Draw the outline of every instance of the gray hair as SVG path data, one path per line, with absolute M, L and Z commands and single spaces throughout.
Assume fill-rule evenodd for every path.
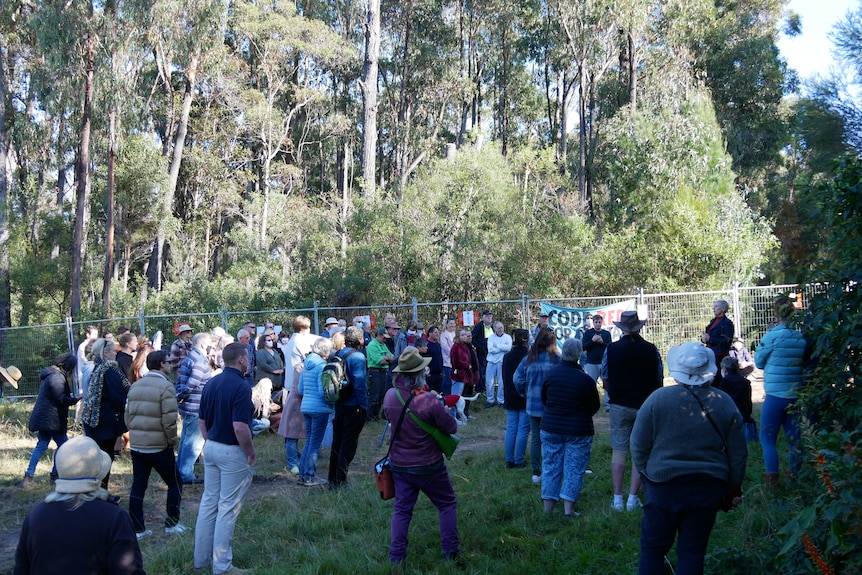
M 202 342 L 207 341 L 211 344 L 213 338 L 209 332 L 199 332 L 193 336 L 191 342 L 192 346 L 196 347 L 200 347 Z
M 583 344 L 579 338 L 570 338 L 563 343 L 562 350 L 561 359 L 566 362 L 577 363 L 579 360 L 583 350 Z
M 719 299 L 715 301 L 716 304 L 720 304 L 722 306 L 725 313 L 729 310 L 729 304 L 726 300 L 720 299 Z
M 317 354 L 324 359 L 327 359 L 331 353 L 333 348 L 332 340 L 328 338 L 318 337 L 313 343 L 311 348 L 313 353 Z
M 405 384 L 405 388 L 409 391 L 416 390 L 421 390 L 425 388 L 426 384 L 424 373 L 421 372 L 417 373 L 402 373 L 396 374 L 401 381 Z

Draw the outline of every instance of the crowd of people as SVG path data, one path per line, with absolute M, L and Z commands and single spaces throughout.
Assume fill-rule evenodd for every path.
M 350 483 L 350 468 L 365 424 L 383 418 L 392 423 L 390 463 L 395 489 L 389 558 L 395 566 L 407 560 L 408 528 L 420 492 L 438 508 L 442 553 L 450 561 L 460 552 L 456 497 L 436 434 L 450 435 L 476 417 L 469 410 L 479 391 L 486 394 L 485 409 L 503 408 L 507 414 L 503 441 L 506 469 L 522 469 L 529 463 L 533 483 L 541 484 L 542 508 L 550 514 L 560 500 L 566 517 L 579 516 L 578 502 L 591 457 L 595 414 L 600 410 L 602 389 L 610 423 L 612 512 L 643 510 L 640 573 L 662 573 L 664 558 L 677 538 L 678 573 L 701 573 L 706 546 L 717 511 L 739 505 L 747 455 L 746 439 L 754 441 L 749 354 L 735 334 L 726 302 L 718 301 L 700 342 L 686 342 L 669 350 L 665 364 L 676 385 L 664 387 L 665 362 L 655 346 L 640 335 L 645 322 L 636 311 L 623 312 L 614 324 L 623 335 L 614 342 L 597 312 L 582 336 L 559 343 L 544 313 L 533 330 L 515 329 L 510 335 L 488 309 L 471 330 L 450 319 L 440 327 L 413 321 L 404 328 L 389 314 L 378 329 L 359 316 L 350 324 L 330 317 L 320 335 L 311 334 L 311 321 L 305 315 L 294 318 L 290 333 L 248 321 L 233 338 L 221 328 L 195 333 L 188 324 L 179 324 L 170 347 L 123 330 L 104 338 L 92 327 L 75 354 L 64 354 L 40 373 L 40 390 L 29 424 L 38 439 L 22 484 L 33 485 L 36 467 L 52 440 L 57 447 L 52 473 L 55 490 L 27 519 L 16 556 L 16 573 L 50 572 L 36 570 L 41 522 L 65 513 L 76 521 L 93 521 L 81 509 L 119 503 L 120 495 L 109 492 L 110 462 L 128 447 L 134 469 L 126 522 L 113 510 L 100 519 L 128 561 L 110 573 L 142 573 L 138 541 L 154 533 L 144 525 L 143 502 L 152 469 L 168 486 L 164 533 L 181 534 L 189 529 L 179 521 L 183 486 L 204 485 L 195 528 L 194 568 L 219 573 L 242 573 L 232 562 L 231 540 L 236 519 L 254 474 L 256 434 L 270 432 L 284 438 L 285 467 L 300 486 L 339 489 Z M 760 434 L 769 485 L 778 484 L 777 434 L 782 427 L 791 447 L 790 472 L 798 469 L 798 423 L 792 407 L 801 378 L 806 345 L 803 336 L 787 323 L 794 310 L 792 300 L 778 298 L 775 305 L 777 323 L 757 348 L 753 362 L 764 371 L 765 393 Z M 86 438 L 67 439 L 69 408 L 76 405 Z M 340 393 L 334 402 L 320 385 L 325 371 L 339 374 Z M 329 447 L 328 477 L 318 476 L 318 458 L 324 447 Z M 5 381 L 16 384 L 21 374 L 12 366 L 0 370 Z M 63 466 L 63 455 L 72 452 L 82 460 L 78 466 Z M 86 491 L 69 491 L 79 476 L 86 477 Z M 623 496 L 629 453 L 631 457 L 629 489 Z

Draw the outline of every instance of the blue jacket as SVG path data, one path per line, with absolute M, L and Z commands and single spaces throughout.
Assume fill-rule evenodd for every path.
M 560 362 L 559 355 L 542 352 L 534 362 L 528 364 L 529 356 L 525 357 L 518 366 L 514 376 L 515 389 L 521 396 L 526 398 L 526 408 L 527 414 L 533 417 L 542 417 L 544 410 L 541 394 L 546 373 Z
M 785 324 L 779 324 L 767 332 L 761 340 L 755 352 L 754 358 L 756 366 L 763 370 L 764 393 L 779 398 L 792 399 L 797 398 L 797 387 L 802 381 L 806 343 L 801 333 Z
M 345 360 L 346 371 L 349 382 L 354 388 L 353 392 L 349 398 L 339 404 L 349 406 L 357 406 L 363 410 L 368 410 L 367 380 L 366 379 L 367 370 L 366 359 L 362 353 L 351 353 Z M 336 353 L 343 358 L 349 353 L 358 351 L 350 347 L 346 347 Z
M 327 361 L 317 354 L 312 352 L 307 355 L 304 362 L 304 367 L 299 379 L 298 388 L 298 392 L 302 397 L 301 408 L 301 412 L 309 414 L 329 413 L 333 413 L 333 404 L 328 402 L 323 399 L 320 376 Z

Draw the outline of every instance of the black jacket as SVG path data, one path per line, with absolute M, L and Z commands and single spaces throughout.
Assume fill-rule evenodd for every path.
M 70 383 L 65 373 L 59 368 L 53 366 L 44 368 L 40 373 L 40 384 L 39 393 L 28 423 L 28 429 L 33 432 L 53 432 L 66 433 L 68 428 L 68 407 L 77 403 L 78 399 L 72 396 Z
M 586 374 L 578 363 L 568 362 L 561 362 L 546 373 L 542 386 L 541 395 L 544 410 L 541 423 L 541 430 L 550 433 L 574 436 L 594 436 L 593 416 L 600 408 L 599 396 L 594 380 Z
M 504 405 L 507 410 L 521 411 L 526 409 L 526 399 L 518 394 L 515 388 L 513 379 L 519 365 L 528 352 L 527 346 L 513 346 L 512 350 L 504 355 L 501 370 L 501 376 L 504 388 Z

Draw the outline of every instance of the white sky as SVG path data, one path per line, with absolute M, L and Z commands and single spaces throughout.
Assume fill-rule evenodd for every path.
M 791 0 L 785 8 L 801 15 L 801 34 L 792 38 L 780 35 L 778 45 L 782 55 L 786 58 L 789 67 L 795 69 L 803 80 L 811 77 L 816 74 L 825 75 L 834 62 L 831 53 L 833 46 L 831 41 L 827 36 L 836 22 L 843 20 L 848 11 L 858 9 L 862 0 Z

